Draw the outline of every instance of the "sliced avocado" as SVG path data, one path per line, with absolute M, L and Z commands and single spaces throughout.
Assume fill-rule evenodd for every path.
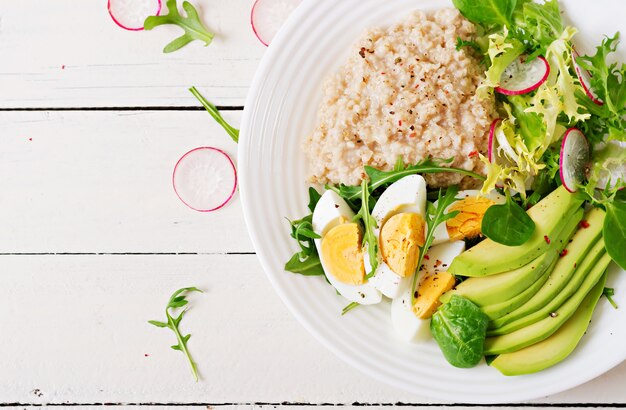
M 525 303 L 537 293 L 545 283 L 549 277 L 556 263 L 556 258 L 549 258 L 552 262 L 548 267 L 544 269 L 542 275 L 530 286 L 520 293 L 502 302 L 481 307 L 481 310 L 486 314 L 490 321 L 492 321 L 505 315 L 516 309 Z
M 604 252 L 604 243 L 601 235 L 604 216 L 604 211 L 595 209 L 587 214 L 587 228 L 579 229 L 566 247 L 567 253 L 558 258 L 557 264 L 543 287 L 529 300 L 517 309 L 506 315 L 491 322 L 489 328 L 488 335 L 490 336 L 506 334 L 538 321 L 544 318 L 564 303 L 577 290 L 589 271 Z
M 461 283 L 453 290 L 443 295 L 441 301 L 445 304 L 454 293 L 466 298 L 480 306 L 492 305 L 505 302 L 525 291 L 539 279 L 547 271 L 551 272 L 551 268 L 556 261 L 559 254 L 576 231 L 584 210 L 579 209 L 574 214 L 558 237 L 551 240 L 551 245 L 548 251 L 529 263 L 521 267 L 507 272 L 489 276 L 469 278 Z
M 588 328 L 594 309 L 602 294 L 607 277 L 606 272 L 585 298 L 571 318 L 564 323 L 559 330 L 545 340 L 512 353 L 508 353 L 497 356 L 490 364 L 503 374 L 509 376 L 514 376 L 539 372 L 560 362 L 570 355 L 576 347 Z
M 545 252 L 550 246 L 548 242 L 553 238 L 557 237 L 569 220 L 566 216 L 573 214 L 576 209 L 581 206 L 582 201 L 561 186 L 555 190 L 529 210 L 528 214 L 535 223 L 536 227 L 530 239 L 525 243 L 519 246 L 506 246 L 487 239 L 456 257 L 450 266 L 448 271 L 456 276 L 466 276 L 471 277 L 491 275 L 504 272 L 518 268 L 527 264 Z
M 485 341 L 484 355 L 496 355 L 513 352 L 517 351 L 526 347 L 544 340 L 553 334 L 572 316 L 587 295 L 600 280 L 612 259 L 605 253 L 603 256 L 589 273 L 580 287 L 563 305 L 543 319 L 530 325 L 508 334 L 487 338 Z

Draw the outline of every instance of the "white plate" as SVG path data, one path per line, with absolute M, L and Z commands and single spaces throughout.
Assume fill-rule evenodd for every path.
M 284 217 L 295 218 L 307 214 L 306 163 L 301 147 L 303 138 L 313 130 L 318 106 L 322 98 L 322 79 L 346 61 L 349 48 L 368 27 L 392 24 L 416 8 L 431 9 L 452 5 L 448 0 L 306 0 L 294 13 L 273 41 L 258 70 L 247 100 L 241 127 L 238 159 L 243 207 L 250 234 L 264 269 L 277 292 L 298 320 L 320 341 L 342 359 L 364 372 L 395 387 L 420 395 L 449 401 L 486 403 L 520 401 L 553 394 L 571 388 L 594 378 L 626 359 L 626 308 L 614 310 L 602 299 L 588 333 L 571 357 L 559 365 L 535 375 L 514 377 L 501 376 L 498 371 L 483 364 L 473 369 L 455 369 L 447 363 L 434 342 L 411 345 L 396 340 L 391 329 L 388 304 L 355 309 L 344 317 L 339 314 L 346 303 L 320 277 L 310 278 L 284 272 L 283 266 L 296 249 Z M 606 33 L 611 34 L 624 27 L 623 18 L 626 14 L 626 3 L 621 0 L 600 0 L 591 7 L 584 1 L 562 1 L 566 16 L 586 37 L 577 39 L 578 48 L 584 53 Z M 613 265 L 610 280 L 617 289 L 617 303 L 626 307 L 626 274 Z

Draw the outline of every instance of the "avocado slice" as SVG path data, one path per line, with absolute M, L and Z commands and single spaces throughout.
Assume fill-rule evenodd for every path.
M 544 340 L 553 334 L 571 317 L 591 290 L 600 280 L 612 259 L 606 252 L 586 277 L 578 290 L 560 307 L 541 320 L 530 325 L 508 334 L 487 338 L 485 341 L 484 355 L 496 355 L 518 351 L 526 347 Z
M 441 301 L 445 303 L 455 294 L 465 297 L 479 306 L 493 305 L 508 301 L 526 290 L 544 276 L 545 271 L 551 272 L 559 254 L 576 231 L 583 214 L 583 210 L 579 209 L 574 214 L 558 237 L 552 240 L 549 250 L 529 263 L 521 267 L 507 272 L 489 276 L 469 278 L 461 283 L 453 290 L 443 295 Z M 505 314 L 521 305 L 516 303 L 515 307 L 509 308 Z M 529 299 L 523 299 L 522 304 Z
M 600 209 L 594 209 L 587 214 L 587 228 L 580 228 L 566 247 L 568 253 L 559 258 L 555 267 L 544 286 L 527 302 L 512 312 L 491 322 L 489 328 L 488 335 L 490 336 L 506 334 L 541 320 L 560 306 L 576 291 L 597 260 L 601 257 L 605 249 L 601 233 L 605 213 Z
M 455 258 L 447 271 L 457 276 L 466 276 L 471 277 L 491 275 L 504 272 L 524 266 L 542 254 L 546 252 L 550 245 L 547 241 L 558 236 L 569 220 L 566 216 L 572 215 L 576 208 L 580 207 L 583 201 L 574 196 L 561 186 L 547 196 L 529 210 L 528 214 L 535 223 L 536 227 L 530 239 L 525 243 L 519 246 L 506 246 L 487 239 L 476 245 Z
M 481 307 L 481 310 L 486 314 L 490 321 L 492 321 L 503 316 L 521 306 L 536 294 L 543 286 L 549 277 L 557 261 L 556 262 L 557 257 L 550 259 L 552 262 L 548 267 L 543 270 L 543 274 L 530 286 L 520 293 L 502 302 Z
M 570 355 L 576 347 L 588 328 L 592 315 L 601 296 L 605 285 L 607 274 L 605 273 L 600 280 L 585 298 L 571 318 L 566 321 L 557 332 L 545 340 L 512 353 L 502 354 L 492 361 L 491 366 L 497 368 L 503 375 L 514 376 L 539 372 L 560 362 Z

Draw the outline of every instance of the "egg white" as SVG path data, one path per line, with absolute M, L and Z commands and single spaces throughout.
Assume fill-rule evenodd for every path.
M 419 319 L 413 312 L 411 302 L 411 296 L 412 290 L 409 284 L 402 292 L 400 296 L 392 300 L 390 312 L 392 325 L 396 335 L 399 339 L 409 342 L 418 342 L 430 338 L 430 319 Z M 465 245 L 464 241 L 455 241 L 431 247 L 426 254 L 419 274 L 417 283 L 420 283 L 424 276 L 429 273 L 445 271 L 455 257 L 465 250 Z
M 394 215 L 400 213 L 405 212 L 416 213 L 425 219 L 426 197 L 426 184 L 424 178 L 420 175 L 410 175 L 400 179 L 389 186 L 382 194 L 378 200 L 372 211 L 372 216 L 376 222 L 378 228 L 375 231 L 377 241 L 379 241 L 380 229 L 385 222 Z M 379 263 L 374 275 L 369 281 L 371 283 L 387 297 L 393 299 L 399 296 L 403 290 L 410 286 L 412 279 L 412 274 L 406 277 L 402 277 L 392 271 L 390 267 L 383 261 L 379 259 Z M 371 263 L 367 254 L 364 260 L 366 273 L 371 271 Z
M 343 198 L 333 191 L 328 190 L 322 196 L 314 209 L 312 221 L 314 232 L 321 236 L 321 239 L 315 239 L 315 244 L 318 251 L 321 263 L 327 278 L 330 283 L 337 291 L 342 296 L 349 301 L 365 305 L 376 304 L 382 300 L 382 296 L 380 291 L 374 287 L 370 281 L 360 285 L 352 285 L 341 282 L 334 277 L 330 272 L 328 265 L 323 256 L 321 250 L 321 242 L 327 232 L 340 223 L 342 217 L 351 221 L 355 215 Z

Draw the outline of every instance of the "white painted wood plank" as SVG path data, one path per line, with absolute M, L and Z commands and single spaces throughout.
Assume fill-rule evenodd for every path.
M 213 213 L 199 213 L 188 208 L 178 199 L 172 187 L 172 173 L 175 163 L 185 152 L 196 147 L 208 145 L 224 149 L 235 161 L 236 145 L 206 112 L 99 112 L 0 112 L 0 232 L 0 253 L 31 252 L 253 252 L 241 213 L 238 193 L 227 206 Z M 225 117 L 237 127 L 241 112 L 224 112 Z
M 263 275 L 254 255 L 235 255 L 47 256 L 0 256 L 0 298 L 3 302 L 0 321 L 5 336 L 0 339 L 0 399 L 6 403 L 141 403 L 285 403 L 431 403 L 429 399 L 411 395 L 379 383 L 347 366 L 319 344 L 292 318 Z M 195 284 L 206 291 L 191 297 L 191 308 L 181 327 L 194 335 L 188 344 L 199 366 L 202 380 L 195 384 L 182 354 L 168 348 L 175 341 L 169 331 L 149 326 L 145 320 L 161 318 L 165 302 L 174 289 Z M 626 402 L 626 393 L 622 387 L 626 371 L 625 364 L 600 378 L 576 390 L 536 402 Z
M 107 11 L 105 0 L 22 0 L 18 2 L 0 1 L 0 87 L 1 92 L 0 107 L 56 107 L 198 105 L 186 89 L 194 84 L 218 105 L 242 105 L 256 68 L 265 48 L 255 37 L 249 23 L 252 0 L 194 0 L 195 4 L 209 29 L 217 33 L 213 43 L 208 48 L 196 42 L 174 53 L 164 55 L 161 50 L 170 41 L 179 36 L 182 30 L 174 26 L 158 27 L 149 32 L 131 32 L 115 26 Z

